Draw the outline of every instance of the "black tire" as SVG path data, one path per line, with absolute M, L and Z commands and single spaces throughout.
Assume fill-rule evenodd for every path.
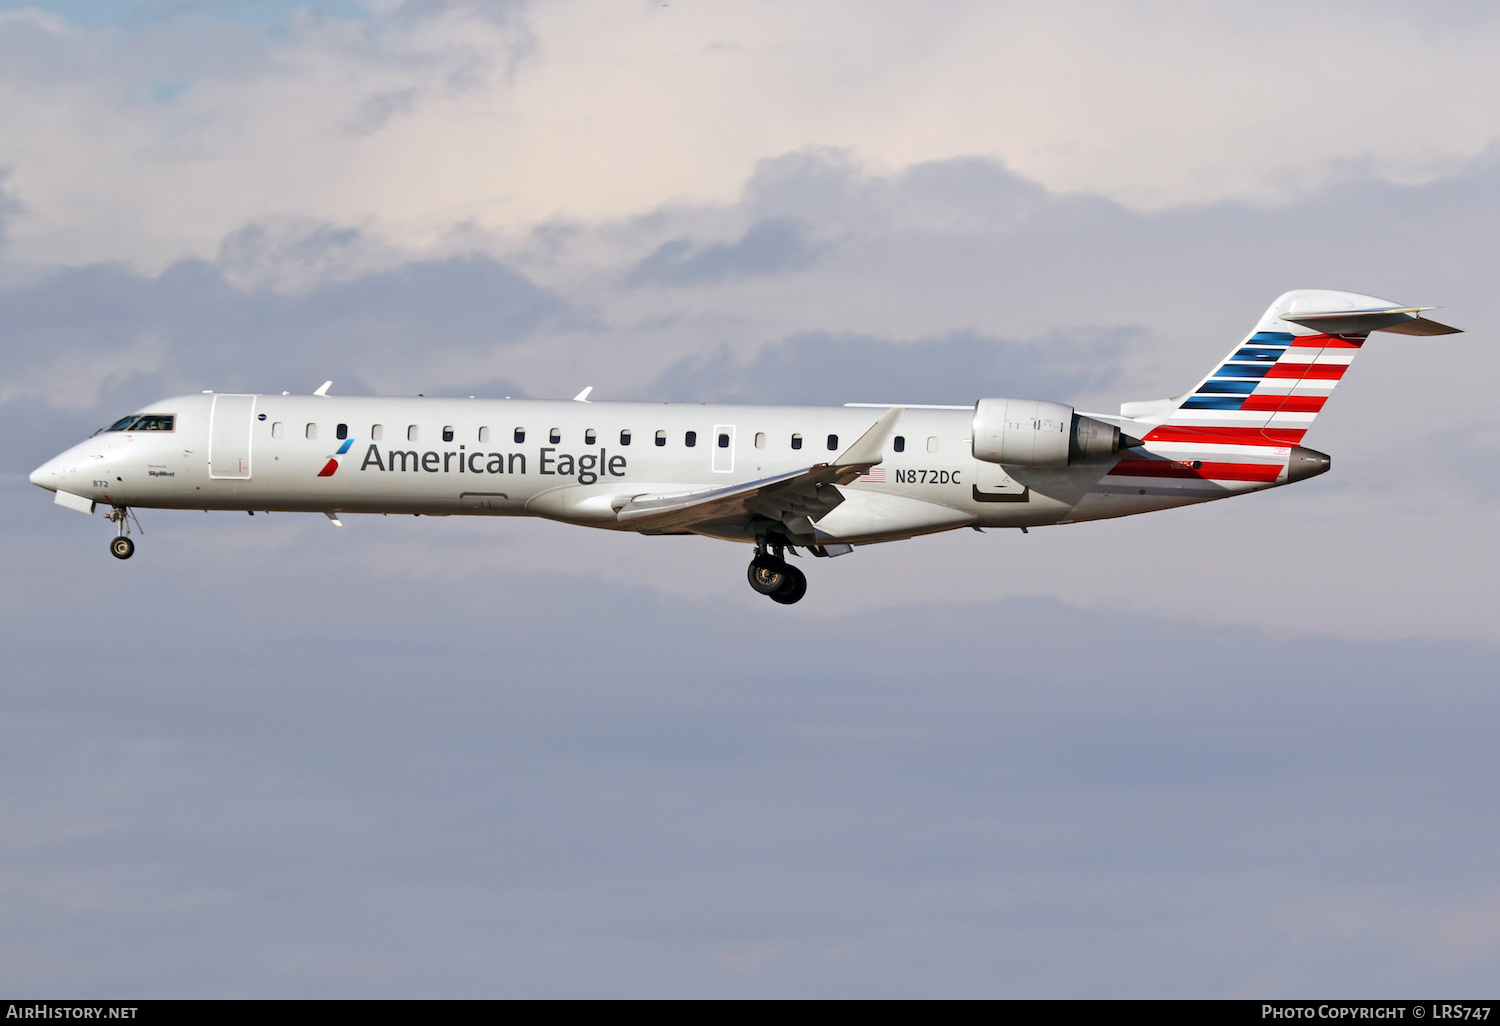
M 119 559 L 129 559 L 133 554 L 135 547 L 133 541 L 127 537 L 121 536 L 111 540 L 109 548 L 112 555 Z
M 771 599 L 780 604 L 793 604 L 801 600 L 807 592 L 807 581 L 805 575 L 795 567 L 786 566 L 786 580 L 781 588 L 770 594 Z
M 748 567 L 747 576 L 751 587 L 757 592 L 764 595 L 772 595 L 786 585 L 789 568 L 784 562 L 771 556 L 757 556 Z

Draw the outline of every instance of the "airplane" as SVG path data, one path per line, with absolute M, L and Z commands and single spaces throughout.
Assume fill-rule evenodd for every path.
M 543 517 L 577 525 L 654 535 L 694 534 L 754 545 L 747 574 L 751 588 L 781 604 L 796 604 L 807 592 L 807 579 L 787 555 L 840 556 L 856 547 L 963 528 L 1021 528 L 1126 516 L 1241 495 L 1304 480 L 1330 470 L 1330 457 L 1300 443 L 1371 332 L 1436 335 L 1460 331 L 1422 316 L 1425 310 L 1350 292 L 1298 289 L 1278 297 L 1248 336 L 1193 388 L 1170 399 L 1122 403 L 1118 415 L 1083 413 L 1054 401 L 994 397 L 952 406 L 851 403 L 841 407 L 590 402 L 588 388 L 570 401 L 330 396 L 330 381 L 309 396 L 203 392 L 159 401 L 117 421 L 38 468 L 29 478 L 67 508 L 91 514 L 103 503 L 117 529 L 109 550 L 121 560 L 132 557 L 131 510 L 153 508 L 324 513 L 337 527 L 348 513 Z

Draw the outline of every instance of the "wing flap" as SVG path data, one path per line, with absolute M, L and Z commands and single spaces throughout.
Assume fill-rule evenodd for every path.
M 883 415 L 832 462 L 722 488 L 635 496 L 617 510 L 617 520 L 637 530 L 653 532 L 689 530 L 696 526 L 723 523 L 760 517 L 782 522 L 793 535 L 812 535 L 814 523 L 844 501 L 836 485 L 849 483 L 881 461 L 886 444 L 903 410 L 895 407 Z
M 669 527 L 683 527 L 696 523 L 722 521 L 744 511 L 747 503 L 766 492 L 813 473 L 817 468 L 806 469 L 717 489 L 635 496 L 617 511 L 617 519 L 632 526 Z

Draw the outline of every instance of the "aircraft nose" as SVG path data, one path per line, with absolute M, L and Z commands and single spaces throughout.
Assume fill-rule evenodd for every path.
M 56 460 L 52 460 L 39 467 L 31 473 L 29 479 L 33 484 L 45 489 L 53 491 L 57 490 L 60 477 L 59 469 Z

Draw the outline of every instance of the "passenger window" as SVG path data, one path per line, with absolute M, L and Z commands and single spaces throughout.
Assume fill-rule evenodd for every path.
M 763 432 L 759 432 L 755 434 L 754 445 L 756 449 L 765 449 L 766 445 L 766 434 Z
M 800 433 L 794 433 L 791 438 L 791 448 L 794 450 L 800 450 L 802 447 L 803 439 Z
M 667 437 L 665 430 L 658 430 L 655 435 L 655 445 L 659 447 L 665 446 Z
M 561 437 L 560 429 L 554 428 L 549 431 L 549 439 L 550 443 L 555 445 L 560 443 Z
M 696 445 L 697 433 L 694 431 L 687 431 L 685 434 L 685 447 L 695 447 Z
M 899 453 L 904 452 L 905 446 L 905 437 L 897 435 L 893 439 L 893 450 Z
M 410 441 L 417 441 L 419 438 L 419 430 L 417 425 L 409 425 L 407 433 L 407 439 Z
M 271 436 L 278 439 L 283 437 L 283 432 L 284 426 L 282 422 L 273 422 L 271 428 Z
M 489 443 L 491 434 L 489 427 L 479 427 L 477 438 L 480 443 Z
M 306 438 L 310 440 L 316 440 L 318 433 L 316 423 L 309 423 L 306 425 L 305 434 Z
M 585 430 L 584 441 L 586 446 L 592 446 L 596 444 L 597 439 L 596 432 L 592 429 Z
M 939 438 L 936 436 L 930 436 L 927 440 L 927 451 L 930 453 L 937 453 L 939 450 Z
M 619 444 L 622 446 L 629 446 L 631 443 L 631 431 L 628 429 L 622 429 L 619 438 Z
M 347 424 L 341 423 L 336 426 L 336 439 L 343 440 L 348 438 L 348 428 Z
M 513 437 L 515 444 L 524 443 L 526 435 L 525 429 L 521 427 L 517 427 L 514 431 Z
M 371 425 L 371 439 L 375 441 L 383 440 L 383 425 L 377 424 Z
M 723 448 L 728 448 L 730 444 L 730 436 L 726 433 L 720 433 L 718 436 L 718 447 Z
M 453 442 L 455 435 L 455 430 L 453 426 L 447 425 L 442 430 L 442 440 L 445 442 Z
M 827 449 L 831 451 L 836 450 L 838 446 L 838 435 L 834 434 L 827 435 Z

